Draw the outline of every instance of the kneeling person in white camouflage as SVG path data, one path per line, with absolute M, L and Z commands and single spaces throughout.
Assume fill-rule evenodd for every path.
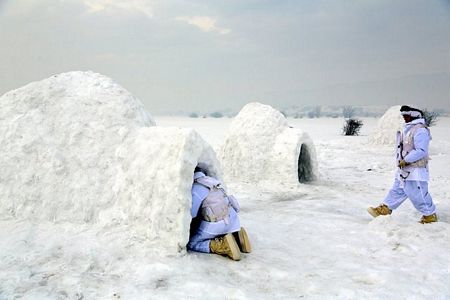
M 428 171 L 428 153 L 429 143 L 431 139 L 430 132 L 426 124 L 421 110 L 404 105 L 400 110 L 405 122 L 404 128 L 402 132 L 397 132 L 397 161 L 398 167 L 394 184 L 382 204 L 377 207 L 369 207 L 368 212 L 374 217 L 381 215 L 388 215 L 408 198 L 409 198 L 416 209 L 423 214 L 420 223 L 430 223 L 437 222 L 436 209 L 428 189 L 429 172 Z
M 190 238 L 187 247 L 190 250 L 207 253 L 215 253 L 221 255 L 225 255 L 234 260 L 240 260 L 240 252 L 251 253 L 251 246 L 245 229 L 240 226 L 238 214 L 239 210 L 239 205 L 236 199 L 231 195 L 227 195 L 225 191 L 221 186 L 221 182 L 213 177 L 207 176 L 207 170 L 197 166 L 194 172 L 194 181 L 191 192 L 192 196 L 192 200 L 191 217 L 192 215 Z

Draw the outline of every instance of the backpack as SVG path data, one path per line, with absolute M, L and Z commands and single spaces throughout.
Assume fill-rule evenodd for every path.
M 208 176 L 196 178 L 195 182 L 199 184 L 208 188 L 209 192 L 208 196 L 203 200 L 201 207 L 201 215 L 204 220 L 210 222 L 217 222 L 223 220 L 227 224 L 229 224 L 229 209 L 231 205 L 238 213 L 239 209 L 239 206 L 234 196 L 228 196 L 225 191 L 221 186 L 220 181 Z

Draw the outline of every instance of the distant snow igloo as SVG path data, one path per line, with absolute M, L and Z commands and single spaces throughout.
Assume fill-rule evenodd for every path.
M 379 119 L 377 125 L 374 130 L 372 135 L 369 139 L 369 143 L 379 145 L 391 145 L 395 144 L 396 140 L 396 132 L 402 130 L 404 124 L 404 120 L 400 112 L 400 107 L 402 106 L 396 105 L 398 106 L 393 106 L 387 110 L 383 116 Z
M 201 161 L 212 174 L 220 177 L 219 163 L 212 148 L 192 129 L 169 128 L 156 127 L 154 121 L 137 99 L 109 78 L 92 72 L 71 72 L 57 75 L 9 92 L 0 97 L 0 218 L 39 221 L 84 223 L 95 223 L 102 228 L 125 225 L 138 228 L 142 235 L 174 253 L 185 247 L 189 236 L 191 193 L 194 167 Z
M 258 183 L 266 180 L 278 184 L 293 184 L 306 183 L 317 179 L 318 175 L 316 154 L 314 145 L 308 134 L 298 129 L 289 127 L 286 119 L 281 113 L 270 106 L 255 102 L 245 105 L 232 122 L 226 136 L 224 145 L 221 149 L 219 156 L 223 170 L 225 179 L 235 182 L 240 181 L 251 183 Z

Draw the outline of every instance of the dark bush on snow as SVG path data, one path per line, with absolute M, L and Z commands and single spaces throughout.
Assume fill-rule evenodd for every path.
M 362 120 L 350 118 L 350 119 L 345 120 L 345 121 L 343 129 L 343 134 L 347 136 L 352 136 L 359 135 L 359 132 L 363 124 Z
M 433 111 L 423 110 L 423 117 L 425 120 L 426 125 L 429 127 L 436 125 L 437 123 L 438 118 L 440 114 L 436 111 Z

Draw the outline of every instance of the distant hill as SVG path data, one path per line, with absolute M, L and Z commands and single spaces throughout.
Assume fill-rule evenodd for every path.
M 414 104 L 431 109 L 436 108 L 450 109 L 450 73 L 434 73 L 432 74 L 425 74 L 415 75 L 392 79 L 344 84 L 340 84 L 317 90 L 306 91 L 304 96 L 307 100 L 316 101 L 316 103 L 330 103 L 331 100 L 334 104 L 349 105 L 392 105 L 406 103 Z

